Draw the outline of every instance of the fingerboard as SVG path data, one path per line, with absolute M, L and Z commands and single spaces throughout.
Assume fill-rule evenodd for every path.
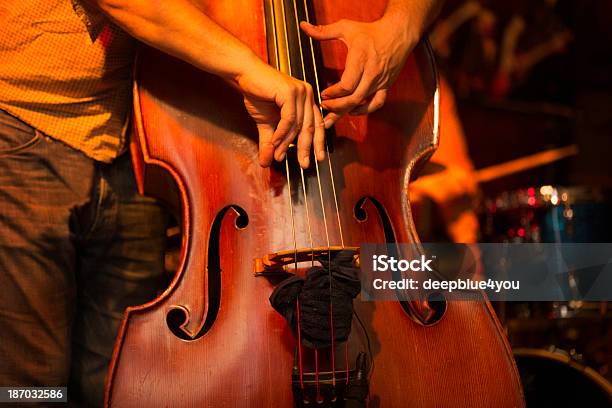
M 317 69 L 321 62 L 320 54 L 317 44 L 308 37 L 299 27 L 300 21 L 307 21 L 314 24 L 314 17 L 312 13 L 312 8 L 307 0 L 265 0 L 266 33 L 268 48 L 269 63 L 282 72 L 309 83 L 315 92 L 315 97 L 318 98 L 318 92 L 321 88 L 317 74 Z

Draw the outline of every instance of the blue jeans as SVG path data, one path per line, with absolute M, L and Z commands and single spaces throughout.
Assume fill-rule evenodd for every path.
M 123 312 L 127 306 L 145 303 L 155 297 L 162 285 L 167 214 L 155 200 L 138 196 L 129 155 L 124 154 L 110 164 L 97 162 L 58 141 L 53 140 L 4 112 L 0 110 L 0 386 L 68 386 L 69 405 L 84 406 L 102 406 L 106 373 Z

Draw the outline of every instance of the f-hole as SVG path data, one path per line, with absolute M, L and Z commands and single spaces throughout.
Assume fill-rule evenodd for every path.
M 368 196 L 359 199 L 354 208 L 354 216 L 358 221 L 363 222 L 367 220 L 368 216 L 367 212 L 364 207 L 367 201 L 371 202 L 377 210 L 380 219 L 382 223 L 385 236 L 386 243 L 395 243 L 397 242 L 392 226 L 391 222 L 383 206 L 379 201 L 372 197 Z
M 384 207 L 379 201 L 372 197 L 366 196 L 357 201 L 353 211 L 356 219 L 361 222 L 365 222 L 368 218 L 368 214 L 364 207 L 367 201 L 371 202 L 377 210 L 380 219 L 383 225 L 383 229 L 385 236 L 385 240 L 387 244 L 396 244 L 397 240 L 393 228 L 392 224 Z M 432 325 L 439 321 L 445 313 L 447 305 L 444 296 L 438 293 L 432 293 L 428 298 L 429 306 L 434 310 L 434 316 L 427 323 L 419 322 L 425 325 Z M 413 315 L 408 302 L 404 301 L 399 301 L 402 308 L 409 316 Z M 389 246 L 391 253 L 390 255 L 396 257 L 400 254 L 396 253 L 395 246 Z M 398 272 L 394 272 L 393 279 L 401 279 Z
M 188 315 L 188 310 L 180 306 L 172 308 L 167 314 L 166 319 L 168 327 L 174 335 L 183 340 L 190 341 L 199 339 L 211 329 L 215 321 L 219 311 L 221 299 L 221 286 L 222 278 L 220 260 L 220 249 L 219 245 L 222 222 L 229 210 L 231 210 L 236 214 L 235 225 L 236 229 L 243 229 L 249 224 L 249 219 L 245 210 L 233 204 L 222 209 L 216 216 L 211 229 L 209 238 L 207 286 L 208 290 L 206 294 L 208 301 L 205 321 L 200 331 L 193 338 L 181 328 L 187 323 Z

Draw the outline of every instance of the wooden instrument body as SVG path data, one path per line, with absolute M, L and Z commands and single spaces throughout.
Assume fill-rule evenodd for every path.
M 160 297 L 145 305 L 128 309 L 118 337 L 107 383 L 107 405 L 121 407 L 264 407 L 290 407 L 293 403 L 291 376 L 296 341 L 283 318 L 271 308 L 268 298 L 275 285 L 268 279 L 253 275 L 253 260 L 270 253 L 294 248 L 290 205 L 293 209 L 297 247 L 311 247 L 310 234 L 316 246 L 327 246 L 321 199 L 322 195 L 331 245 L 341 244 L 327 161 L 319 163 L 322 183 L 321 195 L 314 171 L 306 172 L 307 201 L 303 194 L 296 162 L 292 162 L 292 200 L 290 204 L 284 165 L 263 170 L 258 163 L 257 133 L 237 91 L 216 77 L 148 48 L 140 54 L 135 91 L 135 167 L 142 192 L 162 199 L 181 214 L 184 234 L 181 265 L 171 285 Z M 354 302 L 370 336 L 375 366 L 370 385 L 370 406 L 394 407 L 425 406 L 507 407 L 523 405 L 520 384 L 511 353 L 490 306 L 475 292 L 475 302 L 449 302 L 445 315 L 435 326 L 422 326 L 411 319 L 398 302 Z M 397 242 L 416 242 L 406 191 L 412 169 L 431 154 L 437 145 L 437 86 L 432 57 L 427 48 L 419 45 L 393 88 L 383 109 L 367 117 L 347 117 L 338 123 L 332 163 L 345 245 L 357 246 L 366 242 L 385 242 L 391 232 Z M 263 2 L 248 0 L 218 1 L 207 0 L 200 3 L 208 15 L 255 50 L 263 59 L 267 58 Z M 380 17 L 385 5 L 371 2 L 314 1 L 319 24 L 346 18 L 365 21 Z M 325 69 L 338 72 L 343 68 L 345 52 L 340 44 L 330 43 L 322 46 Z M 172 310 L 180 310 L 187 317 L 182 327 L 184 340 L 169 330 L 166 317 Z M 365 345 L 364 333 L 353 326 L 352 343 Z M 220 285 L 220 301 L 218 307 L 207 293 Z M 367 214 L 366 220 L 358 220 L 358 202 Z M 306 222 L 306 200 L 309 212 L 310 232 Z

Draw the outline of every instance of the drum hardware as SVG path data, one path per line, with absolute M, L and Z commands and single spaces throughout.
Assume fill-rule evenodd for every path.
M 579 355 L 564 351 L 555 347 L 551 347 L 547 350 L 527 348 L 514 348 L 514 353 L 521 377 L 528 407 L 572 407 L 612 407 L 612 384 L 594 370 L 580 363 Z

